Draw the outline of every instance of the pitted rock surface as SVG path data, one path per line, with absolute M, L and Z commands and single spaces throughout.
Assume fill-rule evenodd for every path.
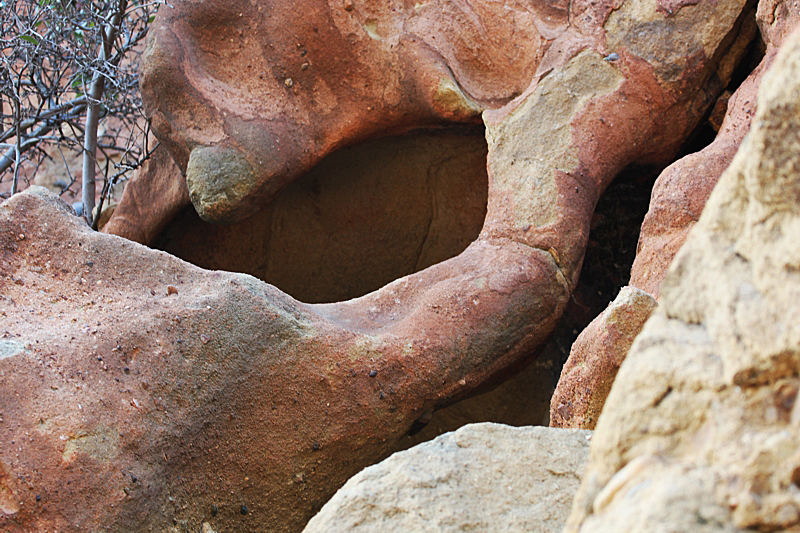
M 135 531 L 173 527 L 173 521 L 197 529 L 204 520 L 216 530 L 245 529 L 267 525 L 278 531 L 297 531 L 349 476 L 381 458 L 423 412 L 471 390 L 542 340 L 535 331 L 522 340 L 516 336 L 532 320 L 549 332 L 557 315 L 558 295 L 511 291 L 519 285 L 564 291 L 546 253 L 518 253 L 515 270 L 500 273 L 476 260 L 469 272 L 450 272 L 437 287 L 433 298 L 418 279 L 449 268 L 448 261 L 385 287 L 391 297 L 402 293 L 409 305 L 401 315 L 384 313 L 379 295 L 372 295 L 371 321 L 351 314 L 339 304 L 307 305 L 248 275 L 202 270 L 178 259 L 115 236 L 93 232 L 72 211 L 44 189 L 34 187 L 3 202 L 0 214 L 3 336 L 0 364 L 1 411 L 0 452 L 4 470 L 2 493 L 6 514 L 0 517 L 0 527 L 10 532 L 52 529 Z M 452 296 L 466 284 L 474 293 L 466 303 Z M 408 330 L 415 318 L 426 324 L 425 330 Z M 478 322 L 491 325 L 478 331 L 468 325 Z

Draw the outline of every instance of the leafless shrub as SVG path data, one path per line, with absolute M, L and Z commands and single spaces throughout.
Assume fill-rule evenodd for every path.
M 76 183 L 76 168 L 70 168 L 65 152 L 82 152 L 81 172 L 83 212 L 91 224 L 95 200 L 95 175 L 100 172 L 105 183 L 99 206 L 114 183 L 136 168 L 149 156 L 153 147 L 147 145 L 147 122 L 144 118 L 138 87 L 138 62 L 142 41 L 158 6 L 164 0 L 0 0 L 0 182 L 11 180 L 11 194 L 20 188 L 21 172 L 26 165 L 35 169 L 46 159 L 58 154 L 63 161 L 69 182 L 62 188 L 62 194 Z

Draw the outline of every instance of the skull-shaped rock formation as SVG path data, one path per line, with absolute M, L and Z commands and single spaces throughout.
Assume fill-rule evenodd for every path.
M 725 56 L 750 5 L 743 0 L 688 2 L 633 0 L 548 4 L 472 2 L 224 2 L 178 1 L 158 14 L 148 46 L 142 88 L 157 134 L 186 175 L 189 196 L 207 220 L 229 221 L 249 215 L 275 192 L 334 148 L 373 135 L 456 120 L 475 121 L 482 109 L 488 144 L 488 207 L 482 234 L 464 252 L 355 300 L 308 306 L 251 277 L 206 271 L 109 236 L 93 234 L 37 193 L 15 197 L 4 204 L 2 217 L 3 293 L 10 302 L 9 356 L 0 360 L 3 382 L 2 483 L 4 528 L 14 533 L 44 527 L 79 530 L 143 531 L 173 527 L 197 529 L 204 520 L 220 531 L 257 525 L 295 532 L 348 476 L 376 459 L 422 413 L 460 398 L 532 351 L 550 332 L 577 280 L 595 201 L 618 171 L 632 162 L 668 160 L 726 81 Z M 73 297 L 44 289 L 60 280 Z M 73 341 L 82 327 L 91 340 Z M 84 308 L 70 301 L 84 293 Z

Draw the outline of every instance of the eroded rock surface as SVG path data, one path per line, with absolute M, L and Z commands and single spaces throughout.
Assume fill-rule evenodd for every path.
M 359 299 L 308 306 L 249 276 L 204 270 L 112 236 L 92 233 L 62 207 L 37 190 L 14 197 L 2 205 L 3 300 L 14 355 L 1 360 L 3 425 L 0 432 L 5 502 L 19 500 L 1 525 L 13 533 L 42 528 L 125 531 L 177 528 L 247 529 L 265 524 L 277 531 L 296 531 L 348 476 L 380 458 L 420 415 L 464 396 L 533 352 L 553 328 L 578 277 L 594 203 L 612 178 L 631 161 L 668 160 L 725 83 L 718 65 L 739 31 L 746 1 L 730 0 L 679 6 L 632 1 L 572 4 L 559 15 L 556 4 L 514 5 L 500 13 L 476 3 L 472 14 L 442 21 L 446 29 L 432 31 L 443 4 L 435 1 L 415 8 L 381 3 L 186 1 L 162 10 L 153 25 L 142 86 L 158 134 L 186 176 L 190 197 L 204 219 L 227 222 L 256 212 L 267 198 L 334 148 L 370 135 L 449 120 L 476 120 L 481 108 L 487 130 L 488 208 L 482 232 L 460 255 L 393 282 Z M 472 84 L 469 71 L 486 61 L 486 87 Z M 516 53 L 533 61 L 519 68 L 507 68 Z
M 594 429 L 617 373 L 633 342 L 656 306 L 654 298 L 644 291 L 625 286 L 616 298 L 579 336 L 572 347 L 569 358 L 564 366 L 557 386 L 550 403 L 550 423 L 551 427 Z
M 570 430 L 536 427 L 514 428 L 497 424 L 485 423 L 465 426 L 458 430 L 394 455 L 380 463 L 364 470 L 349 480 L 308 524 L 303 533 L 342 531 L 352 532 L 441 532 L 481 531 L 488 532 L 533 531 L 544 533 L 560 533 L 581 478 L 589 445 L 590 431 Z
M 563 6 L 512 2 L 499 9 L 487 1 L 464 5 L 438 1 L 413 4 L 401 2 L 311 0 L 299 3 L 263 2 L 184 2 L 160 13 L 153 27 L 144 65 L 142 90 L 161 138 L 166 141 L 186 175 L 194 205 L 203 218 L 220 221 L 241 218 L 254 212 L 272 195 L 335 148 L 378 134 L 438 123 L 443 120 L 478 121 L 485 104 L 502 105 L 523 92 L 533 78 L 544 51 L 542 45 L 566 24 L 567 12 Z
M 687 155 L 665 169 L 655 183 L 648 212 L 642 225 L 636 257 L 631 271 L 630 284 L 659 298 L 662 282 L 674 257 L 698 219 L 714 186 L 723 172 L 731 162 L 750 126 L 756 107 L 756 94 L 764 73 L 773 62 L 778 49 L 789 30 L 797 26 L 800 13 L 790 8 L 790 3 L 764 1 L 759 4 L 755 17 L 747 17 L 739 42 L 733 48 L 746 46 L 748 35 L 756 31 L 756 24 L 766 46 L 765 54 L 760 63 L 728 100 L 726 113 L 718 134 L 712 143 L 698 152 Z M 579 369 L 581 375 L 597 383 L 612 383 L 617 369 L 607 367 L 605 352 L 611 349 L 619 353 L 622 359 L 630 346 L 630 339 L 623 339 L 619 347 L 610 346 L 608 338 L 598 338 L 603 334 L 597 328 L 587 329 L 574 349 L 576 362 L 568 362 L 566 366 Z M 559 387 L 557 405 L 566 413 L 591 411 L 599 414 L 608 387 L 601 387 L 605 392 L 595 396 L 590 389 L 574 389 L 571 384 L 565 383 Z M 565 422 L 551 411 L 551 419 L 559 428 Z M 594 353 L 587 347 L 603 345 Z M 631 329 L 641 327 L 640 323 L 630 325 Z M 722 68 L 734 68 L 731 63 Z
M 166 530 L 174 525 L 197 529 L 205 521 L 215 530 L 247 529 L 268 524 L 275 531 L 297 531 L 347 478 L 382 457 L 422 413 L 469 391 L 516 360 L 552 328 L 558 310 L 542 303 L 559 300 L 551 294 L 506 296 L 524 275 L 550 275 L 546 281 L 529 278 L 523 286 L 561 288 L 557 277 L 525 252 L 512 272 L 496 272 L 491 264 L 474 263 L 470 271 L 443 275 L 475 290 L 466 303 L 453 298 L 454 288 L 440 282 L 433 299 L 418 280 L 448 266 L 448 261 L 385 287 L 390 295 L 403 293 L 409 305 L 402 316 L 381 314 L 380 295 L 368 296 L 374 304 L 368 321 L 335 304 L 308 306 L 247 275 L 208 271 L 118 237 L 96 233 L 44 189 L 30 189 L 1 204 L 0 229 L 3 337 L 0 365 L 0 413 L 0 458 L 5 472 L 2 491 L 5 510 L 0 527 L 11 532 L 51 529 L 130 531 Z M 543 325 L 541 333 L 531 332 L 521 344 L 516 335 L 532 321 Z M 408 329 L 408 316 L 423 321 L 425 330 Z M 467 325 L 477 322 L 488 324 L 478 332 Z
M 687 531 L 795 531 L 800 523 L 800 494 L 796 472 L 800 463 L 800 404 L 797 399 L 800 358 L 800 257 L 797 245 L 800 227 L 800 34 L 787 39 L 759 89 L 757 110 L 750 133 L 712 193 L 700 219 L 664 280 L 659 306 L 634 344 L 618 375 L 592 441 L 589 465 L 566 528 L 566 532 Z
M 500 109 L 488 117 L 490 148 L 489 172 L 498 180 L 497 200 L 508 207 L 498 215 L 539 231 L 561 217 L 569 219 L 568 225 L 549 228 L 561 236 L 584 227 L 566 213 L 586 211 L 614 174 L 631 161 L 668 160 L 724 84 L 726 72 L 716 68 L 739 29 L 743 2 L 698 5 L 674 10 L 648 4 L 623 6 L 543 3 L 506 5 L 502 11 L 483 1 L 464 6 L 435 2 L 412 5 L 375 2 L 327 2 L 316 0 L 303 5 L 184 2 L 170 10 L 163 10 L 154 24 L 141 85 L 158 134 L 185 172 L 195 207 L 206 220 L 232 220 L 256 213 L 271 196 L 333 149 L 373 135 L 448 121 L 477 120 L 481 109 Z M 520 173 L 535 175 L 537 194 L 550 199 L 548 209 L 519 206 L 525 195 L 509 203 L 499 196 L 519 193 L 512 184 Z M 572 180 L 586 192 L 566 203 L 555 199 Z M 565 265 L 579 260 L 571 245 L 556 250 Z M 531 114 L 547 118 L 547 127 L 529 128 Z M 645 44 L 638 39 L 646 25 L 652 39 Z M 530 153 L 516 154 L 517 146 L 531 147 Z M 233 34 L 222 27 L 237 27 Z

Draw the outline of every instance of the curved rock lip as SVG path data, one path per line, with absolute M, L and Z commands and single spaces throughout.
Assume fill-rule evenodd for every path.
M 217 508 L 212 527 L 222 531 L 268 522 L 278 531 L 297 531 L 349 476 L 380 459 L 424 412 L 462 396 L 530 352 L 553 328 L 569 292 L 550 253 L 519 244 L 476 241 L 462 255 L 400 280 L 362 298 L 337 304 L 307 305 L 248 275 L 199 269 L 169 255 L 114 236 L 93 232 L 64 204 L 42 188 L 30 188 L 0 206 L 1 310 L 9 335 L 0 342 L 0 414 L 0 458 L 11 474 L 0 481 L 4 510 L 19 507 L 12 520 L 0 515 L 0 529 L 14 533 L 33 530 L 39 522 L 58 529 L 133 531 L 169 528 L 176 521 L 198 529 Z

